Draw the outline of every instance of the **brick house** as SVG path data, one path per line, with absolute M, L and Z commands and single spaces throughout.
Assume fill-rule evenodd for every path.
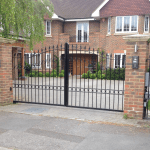
M 45 22 L 44 20 L 45 28 L 45 37 L 46 39 L 43 44 L 39 43 L 34 46 L 35 55 L 34 61 L 39 65 L 40 69 L 52 68 L 53 63 L 52 61 L 53 53 L 48 53 L 44 56 L 39 55 L 37 50 L 41 50 L 41 48 L 56 46 L 60 47 L 61 43 L 63 46 L 66 41 L 71 45 L 77 46 L 79 50 L 81 45 L 81 49 L 90 47 L 91 54 L 89 54 L 83 51 L 82 54 L 86 54 L 86 58 L 84 58 L 86 62 L 86 69 L 88 66 L 87 60 L 92 61 L 94 55 L 94 60 L 98 61 L 98 54 L 93 54 L 92 53 L 93 49 L 98 50 L 96 49 L 104 50 L 109 58 L 111 53 L 114 60 L 111 67 L 116 68 L 121 67 L 119 68 L 125 67 L 126 49 L 126 42 L 121 38 L 125 35 L 142 34 L 149 34 L 149 24 L 150 4 L 150 0 L 105 0 L 64 0 L 50 0 L 54 6 L 54 13 L 51 19 L 45 16 Z M 70 67 L 70 72 L 74 75 L 80 72 L 76 72 L 74 68 L 77 60 L 74 60 L 72 65 Z M 26 59 L 26 57 L 31 55 L 29 50 L 26 47 L 25 55 L 25 59 L 30 65 L 32 60 Z M 36 60 L 42 61 L 40 60 L 46 59 L 46 65 L 36 62 Z M 63 58 L 63 52 L 58 49 L 59 58 Z M 107 62 L 106 66 L 109 67 L 109 62 Z M 60 64 L 61 66 L 63 62 L 61 60 Z M 73 54 L 70 49 L 70 54 Z M 85 73 L 82 70 L 81 73 Z M 77 53 L 80 53 L 78 50 Z

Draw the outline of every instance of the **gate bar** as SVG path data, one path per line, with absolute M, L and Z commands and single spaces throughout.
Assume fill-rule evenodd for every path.
M 65 43 L 65 68 L 64 83 L 64 105 L 67 106 L 68 106 L 68 87 L 69 73 L 69 44 L 67 43 Z

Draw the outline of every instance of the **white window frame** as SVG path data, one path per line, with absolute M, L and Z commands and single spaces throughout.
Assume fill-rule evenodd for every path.
M 144 33 L 149 33 L 149 15 L 145 15 L 144 22 Z M 148 18 L 148 31 L 145 31 L 145 20 L 147 16 Z
M 51 21 L 50 20 L 46 20 L 46 35 L 51 35 Z M 47 34 L 47 22 L 50 22 L 50 34 Z
M 51 70 L 51 53 L 46 53 L 46 68 L 50 68 Z M 50 55 L 49 58 L 50 56 L 50 63 L 49 61 L 50 65 L 48 67 L 47 65 L 47 56 Z
M 137 15 L 134 15 L 137 16 L 137 31 L 131 31 L 131 25 L 132 19 L 131 18 L 134 17 L 134 16 L 116 16 L 115 30 L 115 33 L 134 33 L 138 32 L 138 24 L 139 20 L 138 22 L 139 18 Z M 130 17 L 130 28 L 129 26 L 129 31 L 124 31 L 124 17 Z M 122 17 L 122 31 L 117 31 L 117 19 L 118 17 Z
M 109 17 L 108 20 L 108 32 L 107 30 L 108 34 L 111 34 L 111 17 Z
M 122 68 L 122 58 L 124 57 L 121 57 L 125 55 L 126 57 L 126 53 L 114 53 L 114 69 L 115 67 L 115 55 L 120 55 L 121 56 L 120 59 L 120 68 Z M 117 69 L 117 68 L 116 67 L 116 69 Z
M 89 21 L 85 22 L 79 22 L 81 21 L 77 22 L 76 23 L 76 42 L 78 42 L 78 25 L 79 23 L 82 24 L 82 28 L 81 26 L 82 29 L 81 42 L 84 42 L 84 36 L 83 38 L 84 32 L 83 27 L 83 23 L 87 23 L 88 24 L 87 33 L 87 42 L 89 42 Z
M 40 65 L 38 66 L 36 66 L 32 65 L 32 68 L 41 68 L 41 55 L 40 53 L 35 53 L 35 55 L 39 54 L 40 56 Z M 31 58 L 32 60 L 31 55 L 34 55 L 34 53 L 26 53 L 24 54 L 29 54 L 29 63 L 31 66 Z M 35 61 L 36 63 L 36 58 L 35 56 L 35 60 L 34 64 L 36 64 Z
M 106 68 L 110 68 L 110 54 L 107 53 L 106 56 Z

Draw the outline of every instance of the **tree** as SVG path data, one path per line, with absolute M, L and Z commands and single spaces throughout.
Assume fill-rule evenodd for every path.
M 0 25 L 2 28 L 2 30 L 0 32 L 0 36 L 4 38 L 12 38 L 17 40 L 20 36 L 26 39 L 30 39 L 29 40 L 30 49 L 33 49 L 33 45 L 41 41 L 42 43 L 44 40 L 44 34 L 45 30 L 44 21 L 44 16 L 46 15 L 50 18 L 51 18 L 54 10 L 53 7 L 52 2 L 51 4 L 50 0 L 0 0 Z

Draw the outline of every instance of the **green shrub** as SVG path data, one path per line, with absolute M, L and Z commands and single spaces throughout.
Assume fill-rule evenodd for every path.
M 90 78 L 91 74 L 91 71 L 87 71 L 87 78 Z
M 96 77 L 96 75 L 95 74 L 91 74 L 90 77 L 90 79 L 95 79 Z
M 50 73 L 48 72 L 46 72 L 45 75 L 45 77 L 50 77 Z
M 115 69 L 111 68 L 109 70 L 108 68 L 105 75 L 107 80 L 125 80 L 125 68 L 119 68 Z
M 31 65 L 29 64 L 25 61 L 25 67 L 24 65 L 25 69 L 25 73 L 32 71 L 31 70 Z
M 64 77 L 64 73 L 59 73 L 59 77 Z
M 62 71 L 60 72 L 64 74 L 65 73 L 64 70 L 60 70 Z
M 87 74 L 85 73 L 84 73 L 81 75 L 83 76 L 81 77 L 86 79 L 87 78 Z
M 52 77 L 56 77 L 57 75 L 57 73 L 56 72 L 52 72 L 50 76 Z
M 147 104 L 147 109 L 150 110 L 150 99 Z
M 57 73 L 55 69 L 53 69 L 51 73 L 54 73 L 52 72 Z
M 28 75 L 31 77 L 35 77 L 35 73 L 33 72 Z
M 39 77 L 43 77 L 43 75 L 40 71 L 38 74 Z

